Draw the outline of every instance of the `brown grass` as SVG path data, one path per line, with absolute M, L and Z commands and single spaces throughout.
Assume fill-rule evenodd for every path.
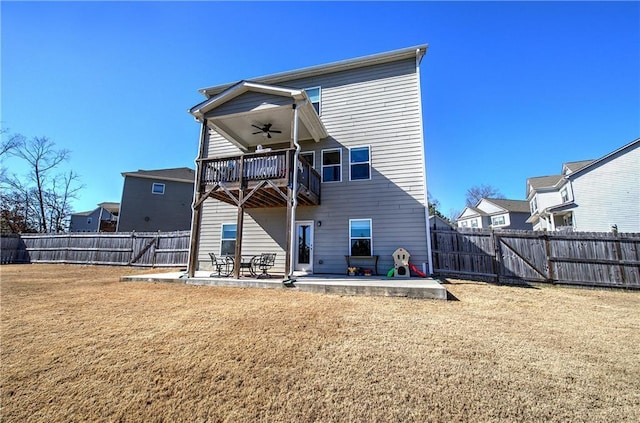
M 330 422 L 363 421 L 640 421 L 640 293 L 546 287 L 531 289 L 453 280 L 447 287 L 460 301 L 412 300 L 400 298 L 330 296 L 285 290 L 267 290 L 118 282 L 120 275 L 149 272 L 115 267 L 44 265 L 1 266 L 1 420 L 6 422 L 43 421 L 317 421 Z

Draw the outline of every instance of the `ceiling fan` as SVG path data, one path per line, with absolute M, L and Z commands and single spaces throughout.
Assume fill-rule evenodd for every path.
M 254 136 L 256 134 L 264 134 L 262 135 L 268 138 L 272 138 L 271 133 L 282 133 L 282 131 L 278 130 L 272 130 L 270 129 L 272 125 L 271 123 L 266 123 L 268 124 L 265 124 L 261 127 L 254 124 L 252 124 L 252 126 L 260 130 L 256 132 L 253 132 Z

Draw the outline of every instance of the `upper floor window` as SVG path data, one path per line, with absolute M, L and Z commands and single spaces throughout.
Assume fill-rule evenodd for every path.
M 478 226 L 478 220 L 476 219 L 472 219 L 470 223 L 471 223 L 471 227 L 473 228 L 477 228 Z
M 561 191 L 561 196 L 563 204 L 564 202 L 568 202 L 569 200 L 568 190 L 567 187 L 564 187 Z
M 315 152 L 313 151 L 309 151 L 311 152 L 302 152 L 298 155 L 303 158 L 310 164 L 312 168 L 315 168 Z
M 92 224 L 92 217 L 88 217 L 87 220 L 87 224 L 90 225 Z
M 153 183 L 152 188 L 152 193 L 155 194 L 164 194 L 165 190 L 165 184 L 159 183 Z
M 468 227 L 468 223 L 466 220 L 464 221 L 459 222 L 459 226 L 462 227 Z
M 505 218 L 502 214 L 501 216 L 495 216 L 491 217 L 492 226 L 498 226 L 505 225 Z
M 236 238 L 237 228 L 237 224 L 222 224 L 221 233 L 221 243 L 220 254 L 233 256 L 235 253 Z
M 322 151 L 322 182 L 341 182 L 341 163 L 342 149 L 329 149 Z
M 372 223 L 371 219 L 352 219 L 349 221 L 350 231 L 350 255 L 357 256 L 372 256 Z
M 537 210 L 538 206 L 537 205 L 537 198 L 534 196 L 530 203 L 530 208 L 531 214 L 534 214 Z
M 370 146 L 365 146 L 363 147 L 350 148 L 350 180 L 366 180 L 371 179 L 370 164 L 371 164 L 370 157 Z
M 319 87 L 313 87 L 305 89 L 305 91 L 307 94 L 313 106 L 318 114 L 319 116 L 321 113 L 321 87 L 317 86 Z

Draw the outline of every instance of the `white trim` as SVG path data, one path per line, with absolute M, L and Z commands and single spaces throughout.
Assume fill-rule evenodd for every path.
M 220 228 L 220 238 L 219 247 L 218 251 L 221 256 L 223 255 L 222 250 L 222 245 L 223 241 L 227 241 L 231 240 L 235 242 L 237 237 L 237 236 L 233 238 L 225 238 L 223 237 L 224 231 L 224 226 L 227 225 L 232 225 L 236 226 L 236 235 L 238 230 L 237 226 L 237 222 L 232 222 L 234 223 L 221 223 Z
M 343 164 L 342 155 L 342 148 L 337 147 L 335 148 L 329 148 L 321 150 L 321 179 L 322 183 L 335 183 L 342 182 L 342 162 Z M 331 152 L 338 151 L 340 155 L 340 161 L 339 165 L 326 165 L 326 167 L 335 166 L 339 166 L 340 169 L 339 174 L 339 180 L 333 181 L 324 181 L 324 152 Z
M 298 231 L 299 226 L 304 225 L 308 225 L 310 228 L 310 247 L 308 268 L 305 269 L 299 268 L 299 261 L 298 248 L 295 248 L 294 269 L 295 272 L 301 271 L 305 272 L 309 274 L 313 273 L 314 257 L 314 246 L 313 248 L 315 234 L 314 229 L 315 222 L 312 220 L 304 220 L 300 221 L 295 221 L 295 233 L 296 245 L 298 245 L 299 238 Z
M 349 152 L 349 181 L 355 181 L 372 180 L 372 149 L 370 143 L 369 145 L 365 145 L 350 147 L 348 148 Z M 352 179 L 352 175 L 351 168 L 352 170 L 352 165 L 356 164 L 364 164 L 366 163 L 369 167 L 369 177 L 361 179 Z M 361 149 L 363 148 L 368 148 L 368 162 L 360 162 L 352 163 L 351 154 L 352 149 Z
M 152 184 L 152 194 L 159 195 L 164 195 L 165 193 L 166 184 L 155 182 L 153 183 Z M 160 187 L 161 185 L 162 189 L 162 192 L 156 192 L 155 188 L 156 186 Z
M 368 239 L 370 240 L 370 255 L 374 255 L 373 231 L 372 218 L 357 218 L 353 219 L 349 219 L 349 239 L 348 252 L 351 256 L 351 247 L 352 241 L 351 230 L 351 226 L 353 221 L 369 221 L 369 227 L 370 235 Z M 362 237 L 361 237 L 355 239 L 365 239 L 367 238 Z

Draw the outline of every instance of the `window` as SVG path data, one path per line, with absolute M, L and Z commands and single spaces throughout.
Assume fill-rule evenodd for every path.
M 90 225 L 92 224 L 92 217 L 88 217 L 87 220 L 87 224 Z
M 311 151 L 312 152 L 302 152 L 298 155 L 303 158 L 310 164 L 312 168 L 315 168 L 315 152 Z
M 503 215 L 499 216 L 494 216 L 491 218 L 492 226 L 498 226 L 505 225 L 505 216 Z
M 358 147 L 350 149 L 350 180 L 366 180 L 370 179 L 370 149 L 369 145 L 364 147 Z
M 372 232 L 371 227 L 372 223 L 371 219 L 353 219 L 349 221 L 350 229 L 350 255 L 357 256 L 372 256 Z
M 313 106 L 318 114 L 319 115 L 321 115 L 320 109 L 321 110 L 320 104 L 321 106 L 321 87 L 312 87 L 305 89 L 305 90 Z
M 328 150 L 322 150 L 322 182 L 341 182 L 341 157 L 342 153 L 341 149 L 332 149 Z
M 155 194 L 164 194 L 165 190 L 165 184 L 157 183 L 153 183 L 152 188 L 152 193 Z
M 462 227 L 468 227 L 468 222 L 466 221 L 461 221 L 460 223 L 459 221 L 459 226 Z
M 472 219 L 470 223 L 471 223 L 471 227 L 473 228 L 477 228 L 478 226 L 478 220 L 476 219 Z
M 568 191 L 567 187 L 566 187 L 561 190 L 561 194 L 562 202 L 564 203 L 569 201 L 569 198 Z
M 221 235 L 221 242 L 220 255 L 229 255 L 233 256 L 235 253 L 237 226 L 236 224 L 222 224 Z
M 531 214 L 533 215 L 537 210 L 537 197 L 536 199 L 535 195 L 531 201 L 530 206 Z

